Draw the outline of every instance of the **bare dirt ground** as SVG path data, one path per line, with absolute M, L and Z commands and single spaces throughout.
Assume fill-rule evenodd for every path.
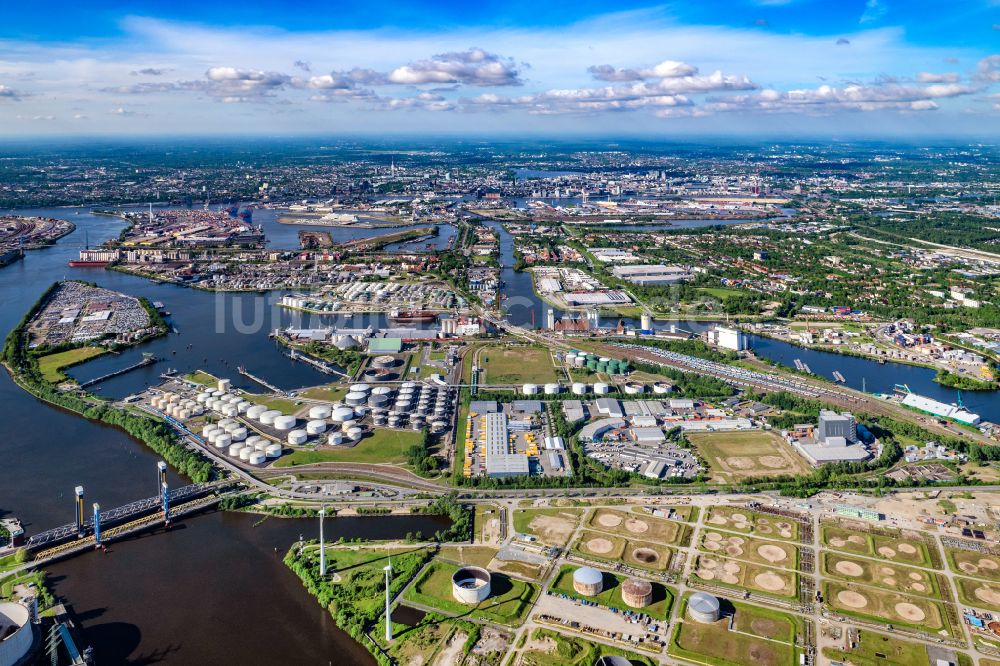
M 443 650 L 441 650 L 434 661 L 434 666 L 459 666 L 463 658 L 463 648 L 468 635 L 463 632 L 455 632 Z

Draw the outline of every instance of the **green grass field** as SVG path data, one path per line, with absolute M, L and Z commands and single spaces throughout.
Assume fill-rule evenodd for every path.
M 317 400 L 324 400 L 334 402 L 342 399 L 348 391 L 348 387 L 333 384 L 328 386 L 315 387 L 303 390 L 298 393 L 301 397 Z
M 943 631 L 954 637 L 962 628 L 953 626 L 942 604 L 934 600 L 901 594 L 890 590 L 851 584 L 833 580 L 824 580 L 822 586 L 823 594 L 829 606 L 844 615 L 857 617 L 880 623 L 888 623 L 898 627 L 907 627 L 921 632 L 932 633 Z
M 993 581 L 1000 581 L 1000 556 L 990 555 L 990 554 L 951 548 L 946 548 L 947 559 L 953 571 L 960 573 Z
M 795 666 L 797 654 L 793 644 L 798 626 L 794 618 L 786 614 L 754 606 L 725 602 L 735 610 L 736 621 L 733 631 L 728 630 L 728 617 L 712 624 L 703 624 L 689 620 L 676 623 L 668 649 L 671 655 L 694 662 L 714 666 L 744 666 L 749 663 L 758 666 Z M 680 616 L 685 618 L 687 598 L 684 598 Z
M 926 649 L 922 644 L 909 642 L 897 637 L 862 630 L 857 647 L 846 651 L 828 647 L 823 648 L 823 654 L 831 660 L 849 662 L 855 666 L 929 666 L 930 662 Z
M 956 585 L 960 602 L 964 604 L 994 612 L 1000 612 L 1000 584 L 983 581 L 979 581 L 961 577 L 955 577 Z
M 681 523 L 647 515 L 641 515 L 631 512 L 608 509 L 597 509 L 590 517 L 587 523 L 589 528 L 623 536 L 630 538 L 636 537 L 657 543 L 683 545 L 687 539 L 689 528 Z
M 892 564 L 875 562 L 830 551 L 823 551 L 821 557 L 821 570 L 825 575 L 857 583 L 861 583 L 921 596 L 940 598 L 940 591 L 937 578 L 933 573 L 919 569 Z
M 591 597 L 584 596 L 574 590 L 572 576 L 577 567 L 569 565 L 563 565 L 550 587 L 550 591 L 568 596 L 575 599 L 584 599 L 595 602 L 606 607 L 627 611 L 637 611 L 659 619 L 667 619 L 675 597 L 675 591 L 657 582 L 653 582 L 653 603 L 641 609 L 635 609 L 624 602 L 621 592 L 621 586 L 626 578 L 607 572 L 603 572 L 603 591 L 598 595 Z
M 508 349 L 501 347 L 490 347 L 483 350 L 479 357 L 482 366 L 485 370 L 484 384 L 515 384 L 532 383 L 541 384 L 558 381 L 558 376 L 548 350 L 535 347 L 516 347 Z
M 39 357 L 38 362 L 40 372 L 45 380 L 54 384 L 64 381 L 68 378 L 61 370 L 81 363 L 104 354 L 107 350 L 101 347 L 85 346 Z
M 195 372 L 185 375 L 185 379 L 186 379 L 197 384 L 208 386 L 213 386 L 217 383 L 218 379 L 209 373 L 200 370 Z
M 739 290 L 711 287 L 702 287 L 697 289 L 700 292 L 721 300 L 725 300 L 729 298 L 745 292 Z
M 926 544 L 917 538 L 910 539 L 847 529 L 836 524 L 825 523 L 821 525 L 821 540 L 824 545 L 832 549 L 873 557 L 887 561 L 933 568 Z
M 402 464 L 406 461 L 405 452 L 420 440 L 422 433 L 413 431 L 396 431 L 385 429 L 376 429 L 370 436 L 366 437 L 353 447 L 345 446 L 315 450 L 297 451 L 276 461 L 274 467 L 289 467 L 300 465 L 329 462 L 382 463 Z
M 538 592 L 538 588 L 533 584 L 511 578 L 502 574 L 493 574 L 491 583 L 492 593 L 490 597 L 476 606 L 468 606 L 456 601 L 452 595 L 452 577 L 458 566 L 438 560 L 431 563 L 420 575 L 413 585 L 407 589 L 404 598 L 413 602 L 438 609 L 449 615 L 472 619 L 480 619 L 510 626 L 520 625 L 524 620 Z

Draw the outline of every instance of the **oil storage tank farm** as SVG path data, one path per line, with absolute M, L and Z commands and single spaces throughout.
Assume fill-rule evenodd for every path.
M 453 597 L 462 604 L 473 605 L 477 604 L 488 598 L 491 592 L 491 575 L 489 571 L 483 568 L 474 566 L 466 566 L 458 569 L 452 576 L 452 587 Z

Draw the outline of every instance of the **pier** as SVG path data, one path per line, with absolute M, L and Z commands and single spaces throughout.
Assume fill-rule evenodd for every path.
M 240 366 L 236 369 L 240 374 L 248 378 L 266 388 L 270 391 L 277 394 L 284 394 L 284 392 L 273 385 L 249 372 L 244 366 Z
M 842 383 L 846 382 L 846 380 L 843 374 L 836 370 L 832 372 L 832 375 L 837 382 Z
M 140 361 L 134 364 L 106 374 L 79 384 L 80 388 L 85 388 L 97 384 L 140 368 L 154 364 L 159 360 L 150 354 L 144 352 L 144 358 Z
M 312 357 L 302 353 L 295 349 L 292 349 L 285 354 L 291 359 L 295 361 L 302 361 L 314 367 L 325 374 L 337 375 L 346 379 L 351 379 L 349 375 L 338 370 L 330 365 Z

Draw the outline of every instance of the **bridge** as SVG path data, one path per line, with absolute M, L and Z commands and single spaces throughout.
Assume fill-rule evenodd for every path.
M 91 517 L 87 518 L 84 503 L 84 490 L 81 485 L 75 488 L 75 521 L 31 536 L 25 544 L 28 550 L 36 553 L 36 560 L 49 559 L 54 555 L 76 551 L 86 545 L 98 547 L 112 538 L 158 524 L 169 525 L 172 518 L 195 508 L 202 508 L 219 500 L 215 491 L 233 483 L 229 481 L 193 484 L 170 490 L 166 478 L 167 465 L 162 461 L 157 464 L 157 477 L 160 490 L 159 494 L 103 511 L 98 503 L 94 503 Z

